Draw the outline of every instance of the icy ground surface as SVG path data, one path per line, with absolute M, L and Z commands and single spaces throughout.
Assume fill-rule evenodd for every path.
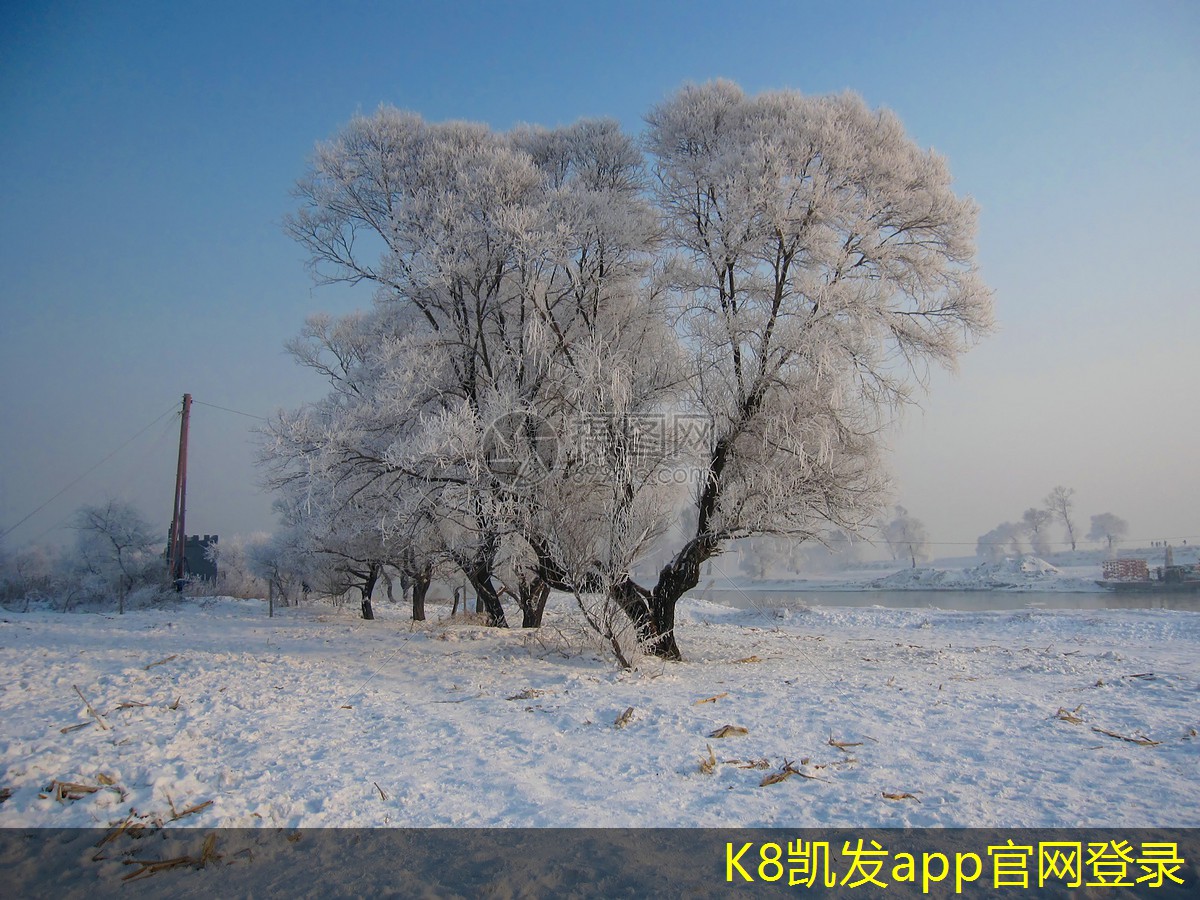
M 412 627 L 401 608 L 379 603 L 380 621 L 362 622 L 351 607 L 288 608 L 268 620 L 264 602 L 221 599 L 117 615 L 0 612 L 0 797 L 0 826 L 106 826 L 129 820 L 197 827 L 396 826 L 1200 826 L 1200 614 L 1154 610 L 965 613 L 872 608 L 745 611 L 686 600 L 680 607 L 679 640 L 688 661 L 676 665 L 643 659 L 635 672 L 621 671 L 582 635 L 565 601 L 553 601 L 541 632 L 489 629 L 433 608 L 430 622 Z M 726 724 L 747 732 L 712 738 Z M 787 765 L 795 774 L 762 786 Z

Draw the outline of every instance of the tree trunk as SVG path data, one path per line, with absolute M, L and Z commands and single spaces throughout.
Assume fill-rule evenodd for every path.
M 698 585 L 700 565 L 707 557 L 699 550 L 697 541 L 693 540 L 682 550 L 675 560 L 661 571 L 657 585 L 651 592 L 629 579 L 615 583 L 609 590 L 609 598 L 618 605 L 634 624 L 638 641 L 647 653 L 667 660 L 680 661 L 682 656 L 675 638 L 675 608 L 679 599 L 689 590 Z
M 490 568 L 478 567 L 466 572 L 468 580 L 475 589 L 477 597 L 477 611 L 482 607 L 482 611 L 487 614 L 487 622 L 488 626 L 507 628 L 508 625 L 502 605 L 492 581 Z
M 535 576 L 532 581 L 526 581 L 523 577 L 518 584 L 518 601 L 522 611 L 522 628 L 541 628 L 545 608 L 550 592 L 550 585 Z
M 634 620 L 646 652 L 664 659 L 678 661 L 683 659 L 675 638 L 675 609 L 679 599 L 699 583 L 701 565 L 718 553 L 720 539 L 709 529 L 716 514 L 723 485 L 722 475 L 728 461 L 731 437 L 716 441 L 709 461 L 704 488 L 698 500 L 696 534 L 660 572 L 658 582 L 647 598 L 648 611 L 638 613 L 636 604 Z M 749 421 L 757 411 L 762 399 L 759 394 L 743 401 L 741 413 L 743 421 Z M 631 608 L 621 603 L 628 613 Z
M 679 599 L 699 582 L 698 564 L 693 568 L 676 569 L 673 565 L 664 570 L 650 597 L 650 613 L 653 630 L 652 638 L 645 643 L 645 650 L 652 655 L 668 660 L 681 661 L 682 656 L 675 638 L 675 609 Z
M 374 620 L 372 602 L 372 594 L 380 574 L 380 566 L 370 563 L 363 583 L 360 587 L 362 598 L 362 618 L 366 620 Z
M 666 660 L 681 661 L 682 656 L 675 637 L 675 609 L 680 598 L 699 583 L 701 564 L 715 554 L 716 544 L 710 536 L 701 536 L 690 541 L 668 565 L 661 570 L 657 585 L 649 592 L 629 580 L 615 586 L 611 595 L 636 625 L 639 639 L 647 653 Z
M 431 580 L 431 571 L 427 569 L 411 580 L 412 614 L 412 621 L 425 621 L 425 599 Z
M 634 623 L 639 643 L 648 646 L 660 633 L 656 626 L 651 605 L 651 593 L 629 579 L 613 586 L 610 595 L 612 599 Z

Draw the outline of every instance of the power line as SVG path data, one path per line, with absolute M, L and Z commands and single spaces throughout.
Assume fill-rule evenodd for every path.
M 145 455 L 149 450 L 156 449 L 156 445 L 160 447 L 163 440 L 177 427 L 168 418 L 160 417 L 161 427 L 156 436 L 152 438 L 147 447 L 141 450 L 141 456 L 137 461 L 143 463 L 142 468 L 134 468 L 120 484 L 121 490 L 117 491 L 117 496 L 124 496 L 129 486 L 129 481 L 136 477 L 142 477 L 142 472 L 145 467 Z M 36 545 L 49 534 L 65 525 L 74 515 L 72 511 L 31 539 L 28 543 Z
M 0 533 L 0 538 L 5 537 L 61 496 L 122 450 L 163 419 L 175 411 L 175 407 L 173 404 L 167 411 L 160 415 L 99 461 L 65 486 L 46 501 L 21 519 L 14 525 Z
M 231 413 L 247 417 L 261 421 L 269 421 L 264 417 L 221 406 L 203 401 L 197 400 L 193 398 L 193 404 L 205 406 Z
M 10 527 L 0 532 L 0 539 L 7 536 L 68 491 L 168 416 L 178 411 L 174 405 L 165 412 L 157 417 L 100 460 L 62 488 L 47 500 Z M 193 400 L 194 403 L 264 422 L 268 420 L 264 417 L 199 400 Z M 57 524 L 42 535 L 58 527 Z

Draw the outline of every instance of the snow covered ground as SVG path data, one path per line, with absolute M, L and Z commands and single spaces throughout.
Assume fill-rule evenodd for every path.
M 0 613 L 0 797 L 0 827 L 108 827 L 123 822 L 201 827 L 553 826 L 880 827 L 919 826 L 1200 826 L 1200 613 L 1154 610 L 957 612 L 871 608 L 738 610 L 689 599 L 680 606 L 680 640 L 687 662 L 643 660 L 636 671 L 620 671 L 585 638 L 565 600 L 553 600 L 542 631 L 495 630 L 432 607 L 432 621 L 413 627 L 401 608 L 379 603 L 381 620 L 362 622 L 351 607 L 287 608 L 269 620 L 262 602 L 221 599 L 115 614 Z

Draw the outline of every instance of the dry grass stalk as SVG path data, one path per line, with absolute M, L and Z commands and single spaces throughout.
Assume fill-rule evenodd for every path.
M 57 801 L 61 802 L 79 800 L 85 796 L 98 792 L 101 787 L 78 783 L 53 780 L 50 785 L 49 790 Z
M 211 862 L 218 861 L 223 857 L 215 851 L 216 837 L 215 833 L 211 833 L 205 837 L 199 857 L 185 856 L 164 860 L 125 860 L 124 865 L 136 865 L 141 867 L 137 871 L 124 876 L 123 881 L 131 881 L 144 877 L 149 877 L 159 872 L 181 867 L 188 866 L 199 869 Z
M 95 846 L 99 848 L 114 840 L 127 830 L 133 822 L 135 814 L 131 811 L 124 820 L 118 824 L 115 828 L 108 832 Z
M 132 837 L 139 838 L 150 828 L 158 829 L 162 828 L 164 823 L 160 817 L 148 815 L 137 815 L 132 809 L 127 817 L 101 839 L 95 846 L 99 848 L 114 840 L 122 834 L 127 833 Z M 93 857 L 93 861 L 98 861 L 103 858 L 98 854 Z
M 97 781 L 100 785 L 107 786 L 113 786 L 116 784 L 115 779 L 108 775 L 100 772 L 97 777 Z
M 791 761 L 785 759 L 779 771 L 770 774 L 764 777 L 760 782 L 759 786 L 762 787 L 781 782 L 794 775 L 802 774 L 794 765 Z
M 843 751 L 847 751 L 851 747 L 863 746 L 863 742 L 850 742 L 838 741 L 834 739 L 831 732 L 828 742 L 829 745 Z
M 206 836 L 201 853 L 201 866 L 210 861 L 220 860 L 221 856 L 217 854 L 215 849 L 216 843 L 216 833 L 210 833 Z
M 699 771 L 703 774 L 710 775 L 714 773 L 717 765 L 717 761 L 710 744 L 707 744 L 708 754 L 708 758 L 702 758 L 699 763 Z
M 751 655 L 751 656 L 735 660 L 734 661 L 735 664 L 748 663 L 757 663 L 763 661 L 756 655 Z
M 147 815 L 137 815 L 132 809 L 127 817 L 111 830 L 94 846 L 98 849 L 115 840 L 123 834 L 127 834 L 134 839 L 140 838 L 150 829 L 161 829 L 164 823 L 160 817 Z M 92 861 L 100 861 L 106 859 L 100 851 L 92 857 Z
M 105 723 L 84 695 L 77 685 L 73 685 L 73 688 L 83 701 L 88 712 L 93 717 L 103 730 L 109 730 L 109 726 Z
M 181 700 L 181 695 L 167 708 L 173 711 L 178 710 Z
M 162 665 L 177 658 L 179 654 L 174 654 L 170 656 L 147 665 L 142 668 L 147 671 L 156 666 Z
M 1141 746 L 1158 746 L 1161 742 L 1155 741 L 1143 736 L 1127 736 L 1093 726 L 1092 731 L 1099 733 Z
M 94 723 L 90 721 L 64 727 L 60 729 L 60 734 L 65 734 L 88 727 L 92 726 Z
M 199 861 L 189 856 L 185 856 L 166 860 L 124 860 L 123 865 L 136 865 L 142 868 L 123 877 L 122 881 L 129 882 L 144 877 L 148 877 L 160 872 L 183 866 L 196 866 Z
M 722 692 L 722 693 L 706 698 L 694 701 L 693 705 L 700 705 L 710 703 L 714 703 L 718 700 L 726 697 L 730 694 L 727 692 Z
M 733 736 L 745 735 L 748 734 L 748 729 L 741 726 L 727 724 L 717 729 L 709 734 L 708 737 L 713 738 L 723 738 Z
M 149 706 L 150 704 L 138 701 L 127 700 L 120 703 L 116 708 L 119 710 L 134 708 L 144 708 Z
M 383 801 L 387 801 L 389 799 L 388 796 L 383 789 L 379 786 L 377 782 L 373 782 Z
M 743 761 L 738 759 L 726 760 L 726 764 L 734 765 L 736 768 L 761 770 L 770 768 L 770 763 L 768 759 L 764 758 L 757 760 L 747 760 Z
M 1079 714 L 1082 708 L 1082 703 L 1073 710 L 1069 711 L 1064 708 L 1060 707 L 1054 717 L 1060 720 L 1073 724 L 1082 724 L 1084 720 Z
M 629 724 L 632 719 L 634 711 L 634 707 L 628 707 L 625 711 L 618 716 L 614 723 L 614 728 L 620 729 Z
M 881 793 L 884 798 L 895 801 L 900 801 L 910 799 L 914 800 L 920 803 L 920 798 L 911 793 L 905 792 L 889 792 L 885 791 Z
M 174 821 L 201 811 L 214 803 L 211 799 L 202 803 L 193 806 L 176 813 L 172 804 L 173 815 L 170 821 Z

